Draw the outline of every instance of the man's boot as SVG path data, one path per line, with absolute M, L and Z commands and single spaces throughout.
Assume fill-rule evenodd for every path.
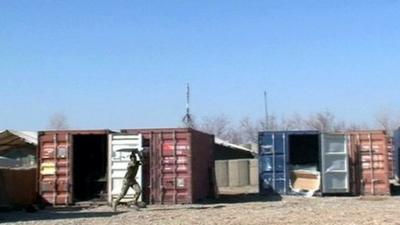
M 113 212 L 116 212 L 117 210 L 117 205 L 116 201 L 113 201 L 112 204 L 112 208 Z

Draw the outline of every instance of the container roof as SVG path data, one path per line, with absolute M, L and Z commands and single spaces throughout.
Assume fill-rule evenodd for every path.
M 233 144 L 227 141 L 225 141 L 219 138 L 215 137 L 215 144 L 224 146 L 229 148 L 241 150 L 245 151 L 252 152 L 251 149 L 249 149 L 245 147 L 239 145 Z
M 14 147 L 16 147 L 28 144 L 35 145 L 35 147 L 38 143 L 38 132 L 26 131 L 5 130 L 0 132 L 0 151 L 8 149 Z

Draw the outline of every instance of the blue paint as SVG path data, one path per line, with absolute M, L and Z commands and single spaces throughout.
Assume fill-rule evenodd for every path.
M 260 194 L 290 194 L 289 177 L 289 170 L 288 166 L 289 162 L 289 139 L 291 135 L 319 135 L 319 131 L 275 131 L 271 132 L 259 132 L 259 186 Z

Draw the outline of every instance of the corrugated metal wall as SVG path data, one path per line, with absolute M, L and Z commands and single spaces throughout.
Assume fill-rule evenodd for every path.
M 193 202 L 204 199 L 208 197 L 211 197 L 215 194 L 213 193 L 215 184 L 214 153 L 214 136 L 200 132 L 195 130 L 191 130 L 192 163 L 193 191 L 192 190 L 193 198 Z
M 289 136 L 294 135 L 319 135 L 319 131 L 273 131 L 269 132 L 260 132 L 259 135 L 259 174 L 259 189 L 261 194 L 267 194 L 276 193 L 285 195 L 286 194 L 290 194 L 291 190 L 289 176 L 290 178 L 288 163 L 289 165 Z
M 71 153 L 71 141 L 69 133 L 64 132 L 52 133 L 42 133 L 39 137 L 39 154 L 38 158 L 39 164 L 39 193 L 44 201 L 54 205 L 63 204 L 72 204 L 72 196 L 70 184 L 72 184 Z
M 359 132 L 353 132 L 349 133 L 350 139 L 350 146 L 351 150 L 350 157 L 352 162 L 353 170 L 352 174 L 353 176 L 352 182 L 353 186 L 353 191 L 355 194 L 368 195 L 390 195 L 390 163 L 388 157 L 388 153 L 391 148 L 388 144 L 390 143 L 388 135 L 383 131 L 361 131 Z
M 146 202 L 158 204 L 188 204 L 207 197 L 211 194 L 213 178 L 214 162 L 213 157 L 214 137 L 191 129 L 175 129 L 138 129 L 122 130 L 122 132 L 133 134 L 142 134 L 145 143 L 147 143 L 148 152 L 145 156 L 146 165 L 143 166 L 144 198 Z
M 321 154 L 321 168 L 322 186 L 321 184 L 323 194 L 338 194 L 342 193 L 344 194 L 350 192 L 350 179 L 349 158 L 349 154 L 346 135 L 342 134 L 321 134 L 320 138 L 321 150 L 320 148 Z
M 391 144 L 390 137 L 383 131 L 359 131 L 336 134 L 333 135 L 340 135 L 347 138 L 348 142 L 349 171 L 345 170 L 349 175 L 349 181 L 350 189 L 346 192 L 356 195 L 386 195 L 390 194 L 390 180 L 393 169 L 392 168 L 393 163 L 392 161 Z M 260 193 L 267 193 L 275 192 L 281 194 L 289 194 L 288 167 L 288 161 L 290 157 L 288 154 L 288 142 L 289 136 L 304 133 L 312 134 L 312 133 L 297 131 L 295 132 L 289 131 L 283 132 L 261 132 L 259 136 L 259 150 L 260 154 L 259 158 L 260 176 Z M 339 148 L 338 143 L 332 142 L 332 149 Z M 328 194 L 343 193 L 345 191 L 329 191 Z M 328 178 L 326 171 L 322 171 L 322 176 Z M 327 157 L 322 151 L 320 156 Z M 393 155 L 399 155 L 396 151 Z M 345 182 L 341 182 L 345 188 Z M 334 183 L 335 178 L 331 177 Z M 343 168 L 347 168 L 345 163 Z M 343 178 L 345 176 L 343 169 Z
M 82 130 L 78 131 L 47 131 L 39 132 L 38 159 L 39 172 L 38 175 L 39 182 L 38 183 L 38 191 L 45 203 L 56 205 L 66 205 L 73 204 L 73 167 L 72 162 L 73 156 L 72 135 L 77 135 L 102 134 L 107 135 L 110 131 L 102 130 L 95 131 L 87 130 Z

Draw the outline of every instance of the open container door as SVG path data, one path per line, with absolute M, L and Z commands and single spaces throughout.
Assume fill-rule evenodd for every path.
M 72 149 L 71 151 L 72 142 L 71 135 L 66 132 L 39 132 L 39 154 L 38 158 L 39 168 L 39 194 L 43 199 L 45 203 L 55 205 L 68 205 L 73 203 L 72 188 L 72 175 L 71 171 L 72 159 Z
M 322 161 L 321 159 L 322 187 L 322 193 L 327 194 L 350 193 L 349 180 L 349 165 L 348 158 L 347 139 L 344 134 L 321 134 L 321 153 Z
M 261 132 L 259 138 L 259 150 L 260 154 L 259 159 L 259 171 L 260 175 L 259 178 L 260 194 L 268 194 L 272 193 L 279 194 L 287 194 L 288 190 L 287 191 L 288 182 L 287 178 L 286 157 L 287 149 L 286 134 L 282 132 Z
M 123 183 L 124 176 L 127 170 L 128 163 L 130 162 L 130 156 L 131 152 L 127 150 L 137 149 L 141 152 L 143 150 L 142 145 L 142 135 L 116 134 L 109 134 L 109 156 L 108 171 L 108 201 L 110 205 L 120 194 Z M 133 201 L 134 190 L 130 188 L 125 196 L 120 202 L 126 202 Z M 142 183 L 142 166 L 140 166 L 137 173 L 136 180 L 143 190 Z M 142 197 L 141 195 L 139 201 Z

